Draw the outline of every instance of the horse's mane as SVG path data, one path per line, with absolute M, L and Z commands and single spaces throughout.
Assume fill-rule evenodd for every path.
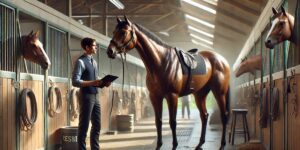
M 146 35 L 151 39 L 157 43 L 158 44 L 164 46 L 162 47 L 170 48 L 174 48 L 163 41 L 156 35 L 150 31 L 146 28 L 140 25 L 135 23 L 134 25 L 142 32 Z

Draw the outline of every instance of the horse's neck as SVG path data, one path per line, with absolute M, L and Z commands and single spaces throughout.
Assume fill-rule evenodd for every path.
M 159 67 L 163 67 L 161 65 L 165 60 L 166 59 L 165 57 L 167 49 L 167 48 L 164 47 L 158 44 L 152 40 L 146 35 L 142 32 L 135 26 L 135 30 L 137 38 L 137 41 L 136 48 L 147 69 L 151 69 L 149 71 L 153 72 L 154 68 L 159 69 Z

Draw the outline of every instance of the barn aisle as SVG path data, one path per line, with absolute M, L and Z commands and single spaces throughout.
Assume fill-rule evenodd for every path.
M 133 133 L 120 133 L 116 135 L 101 135 L 100 141 L 102 150 L 139 150 L 151 150 L 155 149 L 156 141 L 156 130 L 154 121 L 154 117 L 144 119 L 137 122 L 134 127 L 135 129 Z M 200 138 L 201 124 L 197 109 L 191 109 L 191 119 L 184 118 L 184 120 L 181 115 L 181 110 L 178 110 L 177 123 L 177 136 L 179 144 L 178 145 L 177 150 L 195 149 L 196 144 L 197 145 Z M 219 149 L 220 142 L 221 136 L 221 125 L 209 125 L 207 131 L 206 139 L 206 143 L 202 146 L 203 150 L 215 150 Z M 163 121 L 163 143 L 162 150 L 168 150 L 172 149 L 172 137 L 168 122 L 168 112 L 164 112 Z M 236 144 L 243 143 L 242 135 L 236 135 L 235 142 Z M 230 150 L 236 148 L 227 143 L 225 149 Z M 228 133 L 226 137 L 228 139 Z

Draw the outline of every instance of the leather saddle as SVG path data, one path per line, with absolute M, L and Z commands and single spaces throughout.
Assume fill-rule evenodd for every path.
M 192 50 L 187 50 L 189 51 L 185 52 L 182 50 L 178 50 L 181 58 L 182 58 L 183 61 L 186 66 L 192 69 L 195 69 L 197 66 L 197 62 L 195 58 L 195 54 L 196 56 L 198 52 L 198 49 L 190 49 Z

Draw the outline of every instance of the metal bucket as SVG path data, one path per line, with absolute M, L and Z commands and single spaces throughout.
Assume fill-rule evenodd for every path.
M 134 130 L 134 116 L 133 114 L 129 114 L 127 115 L 117 115 L 116 117 L 117 123 L 117 127 L 118 131 L 125 132 L 133 132 Z
M 77 139 L 78 127 L 76 126 L 68 126 L 60 128 L 61 130 L 62 149 L 63 150 L 77 150 L 78 148 Z

